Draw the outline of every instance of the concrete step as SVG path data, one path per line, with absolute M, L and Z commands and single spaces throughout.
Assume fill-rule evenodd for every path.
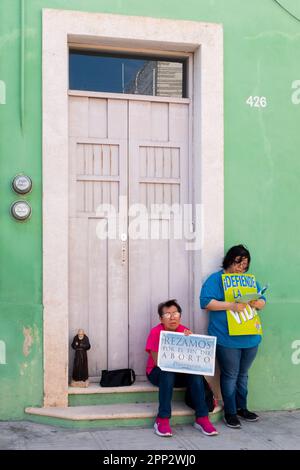
M 120 392 L 124 393 L 147 392 L 151 391 L 156 392 L 158 391 L 158 387 L 154 386 L 148 381 L 140 381 L 142 382 L 137 382 L 132 385 L 128 386 L 118 387 L 102 387 L 98 384 L 94 383 L 90 383 L 88 387 L 69 387 L 68 392 L 70 394 L 95 394 L 116 393 L 120 393 Z M 173 390 L 184 390 L 184 388 L 176 388 Z
M 56 407 L 42 408 L 26 408 L 25 411 L 28 419 L 32 421 L 69 427 L 104 427 L 153 425 L 157 413 L 158 403 L 151 402 L 149 403 L 123 403 L 88 406 L 74 406 L 63 408 Z M 193 423 L 194 419 L 194 411 L 183 403 L 177 402 L 172 402 L 172 415 L 171 424 Z M 218 421 L 221 417 L 221 412 L 210 413 L 210 417 L 213 422 Z
M 84 388 L 78 387 L 69 387 L 68 394 L 68 402 L 69 406 L 88 405 L 99 405 L 119 403 L 137 403 L 158 402 L 158 388 L 145 381 L 146 382 L 137 382 L 130 386 L 118 387 L 102 387 L 95 383 L 90 383 L 88 387 Z M 175 388 L 173 394 L 173 402 L 184 401 L 184 396 L 185 388 Z

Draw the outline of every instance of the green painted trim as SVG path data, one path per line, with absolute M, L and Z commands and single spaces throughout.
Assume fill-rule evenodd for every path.
M 24 131 L 25 111 L 25 5 L 24 0 L 20 0 L 20 123 L 22 132 Z
M 34 423 L 44 424 L 69 428 L 111 428 L 136 426 L 137 427 L 141 426 L 152 427 L 154 422 L 154 417 L 148 418 L 121 419 L 89 420 L 71 420 L 35 415 L 27 415 L 27 421 L 36 422 Z M 171 418 L 171 425 L 190 424 L 194 423 L 194 416 L 188 415 L 190 416 L 175 416 Z M 209 416 L 211 422 L 215 423 L 221 420 L 223 416 L 222 411 Z
M 81 394 L 75 395 L 69 394 L 68 401 L 68 406 L 75 406 L 86 405 L 84 406 L 94 405 L 126 403 L 137 403 L 158 402 L 158 392 L 138 392 L 134 393 L 117 393 L 111 394 L 107 393 L 103 394 Z M 184 401 L 184 391 L 175 391 L 173 394 L 173 401 Z

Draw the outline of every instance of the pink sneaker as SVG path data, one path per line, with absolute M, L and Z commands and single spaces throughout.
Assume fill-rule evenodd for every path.
M 163 437 L 171 437 L 172 435 L 172 431 L 169 423 L 169 419 L 167 418 L 163 418 L 157 417 L 154 425 L 154 429 L 156 434 Z
M 194 427 L 199 430 L 203 432 L 202 433 L 208 436 L 211 436 L 218 435 L 218 431 L 215 428 L 211 423 L 207 415 L 204 417 L 200 417 L 196 418 L 196 420 L 194 424 Z

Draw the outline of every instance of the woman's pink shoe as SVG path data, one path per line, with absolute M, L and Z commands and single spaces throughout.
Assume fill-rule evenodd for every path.
M 169 419 L 167 418 L 163 418 L 157 417 L 154 425 L 154 429 L 156 434 L 163 437 L 171 437 L 172 435 L 172 431 L 169 423 Z
M 211 436 L 218 435 L 218 431 L 216 429 L 212 424 L 207 416 L 203 417 L 200 417 L 196 418 L 196 420 L 194 424 L 194 427 L 199 430 L 203 432 L 202 433 L 208 436 Z

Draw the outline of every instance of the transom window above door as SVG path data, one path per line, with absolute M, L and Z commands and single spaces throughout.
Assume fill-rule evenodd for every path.
M 135 94 L 152 96 L 173 97 L 182 98 L 186 97 L 186 81 L 187 60 L 161 57 L 129 55 L 101 53 L 93 51 L 84 51 L 71 49 L 69 55 L 69 86 L 70 90 L 92 91 L 112 93 Z

